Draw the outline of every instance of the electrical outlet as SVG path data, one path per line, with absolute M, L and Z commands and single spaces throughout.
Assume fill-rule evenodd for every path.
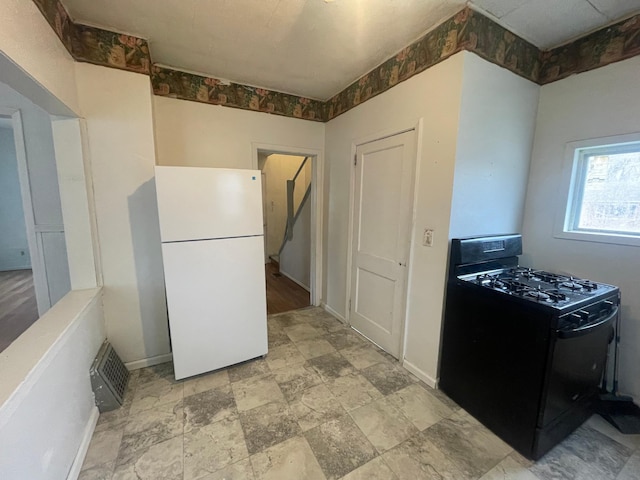
M 433 242 L 434 230 L 432 229 L 426 229 L 424 230 L 423 239 L 423 246 L 433 247 Z

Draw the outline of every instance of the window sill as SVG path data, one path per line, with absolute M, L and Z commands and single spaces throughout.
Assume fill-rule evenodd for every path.
M 555 238 L 580 241 L 611 244 L 627 246 L 640 246 L 640 237 L 629 235 L 611 234 L 594 232 L 578 231 L 560 231 L 553 234 Z

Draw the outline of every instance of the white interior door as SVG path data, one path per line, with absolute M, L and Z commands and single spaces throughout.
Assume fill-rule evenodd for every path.
M 405 312 L 407 265 L 409 254 L 412 215 L 413 177 L 415 158 L 415 132 L 411 131 L 365 144 L 357 147 L 355 183 L 351 277 L 351 294 L 349 318 L 352 326 L 396 358 L 401 355 L 401 343 Z

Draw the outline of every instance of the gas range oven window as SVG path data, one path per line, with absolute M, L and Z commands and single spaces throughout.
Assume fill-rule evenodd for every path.
M 633 245 L 640 245 L 640 134 L 632 134 L 570 143 L 567 147 L 567 158 L 565 164 L 566 203 L 563 207 L 555 233 L 555 237 Z

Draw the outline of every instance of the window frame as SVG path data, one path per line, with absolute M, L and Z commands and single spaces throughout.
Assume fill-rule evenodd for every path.
M 586 159 L 585 150 L 594 150 L 617 149 L 621 151 L 625 151 L 625 144 L 640 143 L 640 133 L 628 134 L 596 138 L 566 143 L 562 180 L 562 192 L 554 227 L 554 238 L 634 246 L 640 246 L 640 234 L 628 234 L 624 232 L 619 232 L 598 230 L 578 229 L 576 223 L 581 208 L 582 194 L 586 173 Z

